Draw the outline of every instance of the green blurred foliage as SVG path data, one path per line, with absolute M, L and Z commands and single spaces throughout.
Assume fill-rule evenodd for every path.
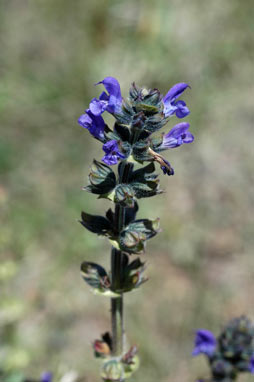
M 93 358 L 91 342 L 109 327 L 109 301 L 91 294 L 79 275 L 79 266 L 83 260 L 100 262 L 104 267 L 109 265 L 109 244 L 86 231 L 77 223 L 82 209 L 92 213 L 102 213 L 109 204 L 82 191 L 92 159 L 102 157 L 101 148 L 76 121 L 91 99 L 101 92 L 93 84 L 109 75 L 118 77 L 125 97 L 132 80 L 141 85 L 158 88 L 164 93 L 176 82 L 188 82 L 192 88 L 184 97 L 191 110 L 189 120 L 196 139 L 194 143 L 168 152 L 167 158 L 175 169 L 174 177 L 162 179 L 162 186 L 167 192 L 154 199 L 142 201 L 139 216 L 155 218 L 160 215 L 163 232 L 149 244 L 145 258 L 149 264 L 148 273 L 150 281 L 137 291 L 126 296 L 126 323 L 129 342 L 138 344 L 140 350 L 141 366 L 132 381 L 140 382 L 192 380 L 208 372 L 203 358 L 192 360 L 190 356 L 194 329 L 204 327 L 218 332 L 223 322 L 234 316 L 244 313 L 254 317 L 254 288 L 253 159 L 253 107 L 254 9 L 252 1 L 222 0 L 157 0 L 111 0 L 1 0 L 0 5 L 0 107 L 1 129 L 0 156 L 0 209 L 1 219 L 0 242 L 0 368 L 36 377 L 44 370 L 52 370 L 58 376 L 70 369 L 76 370 L 88 381 L 97 381 L 99 364 Z

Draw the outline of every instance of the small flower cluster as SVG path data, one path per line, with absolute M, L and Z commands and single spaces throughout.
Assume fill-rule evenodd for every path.
M 139 255 L 144 252 L 147 240 L 155 236 L 159 231 L 159 219 L 137 219 L 138 205 L 138 200 L 156 195 L 161 193 L 158 176 L 155 172 L 155 163 L 158 162 L 164 174 L 173 175 L 174 171 L 170 164 L 160 153 L 165 150 L 178 147 L 186 143 L 190 143 L 195 139 L 189 131 L 189 123 L 185 122 L 177 123 L 167 134 L 163 133 L 157 136 L 152 136 L 165 126 L 173 115 L 179 118 L 183 118 L 189 114 L 189 110 L 184 101 L 178 99 L 189 86 L 185 83 L 179 83 L 172 87 L 164 97 L 160 93 L 157 89 L 150 90 L 137 87 L 133 82 L 127 100 L 123 99 L 118 81 L 112 77 L 107 77 L 98 83 L 104 85 L 106 91 L 102 92 L 98 99 L 93 98 L 87 110 L 79 117 L 78 122 L 82 127 L 86 128 L 95 139 L 101 142 L 104 155 L 100 161 L 94 160 L 88 178 L 89 182 L 84 190 L 109 200 L 115 204 L 115 210 L 109 209 L 104 216 L 93 215 L 82 211 L 80 223 L 91 232 L 107 237 L 112 245 L 111 260 L 111 270 L 107 271 L 100 265 L 93 262 L 83 262 L 81 266 L 81 273 L 84 280 L 96 294 L 107 296 L 111 297 L 112 335 L 108 333 L 103 334 L 101 339 L 94 342 L 94 348 L 95 356 L 103 359 L 103 363 L 101 375 L 104 381 L 123 381 L 130 376 L 138 366 L 137 348 L 133 345 L 129 350 L 125 348 L 123 324 L 116 320 L 122 315 L 123 294 L 131 291 L 141 286 L 147 279 L 144 275 L 145 263 L 138 258 L 130 261 L 130 255 Z M 116 119 L 112 130 L 108 127 L 102 116 L 106 111 Z M 110 166 L 118 164 L 117 173 Z
M 79 117 L 78 121 L 81 126 L 89 130 L 92 136 L 103 143 L 102 147 L 105 153 L 101 161 L 110 166 L 117 164 L 119 160 L 128 159 L 133 159 L 138 162 L 149 161 L 155 161 L 159 162 L 164 173 L 169 175 L 173 175 L 173 170 L 168 162 L 158 154 L 162 151 L 177 147 L 183 144 L 192 142 L 194 139 L 193 135 L 188 131 L 189 127 L 189 123 L 183 122 L 176 125 L 167 133 L 155 138 L 151 138 L 151 134 L 162 128 L 168 121 L 171 116 L 175 115 L 179 118 L 184 118 L 189 114 L 189 110 L 184 101 L 178 99 L 189 85 L 185 83 L 179 83 L 173 86 L 163 98 L 157 89 L 151 90 L 137 88 L 135 84 L 131 85 L 129 103 L 122 98 L 120 86 L 117 80 L 112 77 L 107 77 L 102 81 L 97 84 L 103 84 L 107 92 L 102 92 L 98 99 L 94 98 L 91 102 L 88 109 Z M 104 121 L 102 114 L 106 111 L 116 118 L 116 124 L 113 131 L 110 130 Z
M 199 329 L 196 333 L 194 351 L 191 353 L 195 356 L 203 353 L 207 358 L 211 369 L 211 381 L 216 382 L 227 382 L 234 381 L 240 372 L 248 372 L 254 374 L 254 325 L 249 319 L 242 315 L 241 317 L 234 319 L 228 323 L 216 339 L 213 333 L 205 329 Z

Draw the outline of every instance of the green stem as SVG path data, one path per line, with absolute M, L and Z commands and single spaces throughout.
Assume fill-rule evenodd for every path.
M 116 356 L 123 354 L 124 336 L 124 331 L 123 308 L 123 293 L 119 297 L 111 299 L 111 304 L 112 326 L 112 354 Z M 121 273 L 122 266 L 121 268 L 122 253 L 113 247 L 112 246 L 111 259 L 111 263 L 112 281 L 113 289 L 116 290 L 121 287 Z
M 123 353 L 124 349 L 124 339 L 125 333 L 124 329 L 123 306 L 123 293 L 118 297 L 111 299 L 111 311 L 112 333 L 112 355 L 119 356 Z M 122 272 L 123 268 L 123 253 L 112 246 L 111 257 L 112 289 L 116 291 L 122 288 L 123 276 Z M 117 231 L 120 232 L 125 225 L 125 208 L 117 204 L 115 208 L 115 222 Z M 121 174 L 119 176 L 119 183 L 124 183 L 128 182 L 128 177 L 131 166 L 132 165 L 126 162 L 122 162 Z

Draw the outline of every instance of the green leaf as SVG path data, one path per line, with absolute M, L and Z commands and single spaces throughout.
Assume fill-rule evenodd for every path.
M 87 284 L 92 287 L 95 294 L 102 295 L 109 297 L 118 297 L 119 295 L 118 293 L 111 291 L 111 284 L 110 279 L 107 273 L 104 268 L 97 264 L 92 262 L 83 262 L 81 265 L 81 273 L 82 277 Z
M 95 288 L 99 288 L 106 284 L 110 284 L 109 280 L 107 280 L 108 277 L 107 273 L 104 268 L 97 264 L 92 262 L 83 262 L 81 265 L 81 274 L 83 278 L 91 287 Z
M 81 216 L 82 220 L 80 222 L 84 227 L 90 231 L 99 235 L 110 236 L 112 235 L 112 232 L 113 228 L 111 222 L 106 218 L 101 216 L 93 215 L 88 214 L 82 211 Z
M 154 162 L 152 162 L 150 163 L 144 167 L 143 167 L 132 172 L 131 177 L 131 181 L 142 181 L 147 178 L 145 177 L 149 174 L 151 174 L 155 171 L 155 167 Z
M 156 180 L 152 182 L 140 183 L 137 182 L 131 184 L 135 193 L 135 195 L 137 199 L 154 196 L 154 195 L 162 193 L 163 191 L 159 189 L 159 181 Z

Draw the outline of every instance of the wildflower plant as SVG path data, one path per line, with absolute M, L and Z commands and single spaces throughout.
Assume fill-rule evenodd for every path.
M 225 327 L 217 338 L 215 337 L 213 333 L 205 329 L 200 329 L 196 332 L 194 348 L 192 354 L 195 356 L 200 354 L 204 354 L 208 361 L 211 373 L 211 377 L 206 380 L 213 382 L 230 382 L 235 381 L 239 374 L 243 372 L 248 372 L 254 374 L 254 325 L 247 317 L 241 316 L 230 321 Z
M 170 176 L 175 173 L 171 165 L 161 154 L 163 151 L 174 148 L 193 141 L 194 137 L 189 131 L 189 123 L 185 122 L 177 123 L 168 133 L 158 133 L 172 117 L 183 118 L 190 113 L 185 101 L 178 99 L 189 86 L 185 83 L 179 83 L 173 86 L 164 97 L 160 93 L 157 89 L 140 88 L 133 83 L 130 88 L 129 96 L 126 101 L 122 96 L 120 86 L 117 80 L 112 77 L 107 77 L 97 85 L 104 85 L 105 89 L 98 98 L 94 98 L 85 112 L 79 117 L 78 122 L 81 126 L 88 130 L 93 137 L 102 144 L 103 155 L 100 161 L 94 159 L 88 178 L 88 183 L 83 189 L 98 196 L 98 198 L 105 198 L 114 203 L 114 209 L 110 208 L 103 216 L 92 215 L 87 212 L 82 212 L 80 223 L 91 232 L 106 237 L 112 245 L 111 256 L 111 268 L 108 272 L 99 264 L 85 261 L 81 265 L 81 271 L 83 278 L 96 294 L 111 297 L 111 318 L 112 326 L 111 333 L 107 332 L 103 334 L 100 339 L 95 340 L 93 345 L 95 356 L 103 359 L 101 376 L 104 381 L 122 381 L 131 376 L 133 372 L 138 366 L 137 346 L 126 348 L 126 343 L 123 316 L 123 295 L 141 286 L 148 278 L 144 275 L 145 263 L 140 256 L 133 258 L 134 255 L 143 255 L 147 241 L 159 232 L 159 218 L 149 219 L 145 218 L 137 219 L 138 205 L 138 199 L 151 197 L 161 193 L 158 176 L 155 171 L 155 163 L 158 163 L 163 173 Z M 103 115 L 106 111 L 116 119 L 112 129 L 104 122 Z M 117 165 L 117 170 L 113 171 L 113 165 Z

